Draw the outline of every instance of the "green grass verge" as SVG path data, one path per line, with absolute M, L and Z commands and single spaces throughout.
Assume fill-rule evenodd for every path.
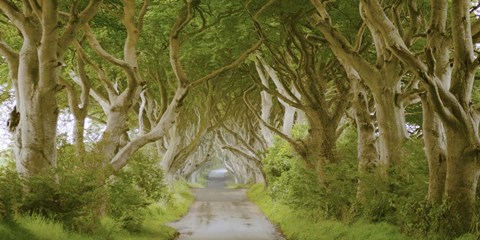
M 107 217 L 102 219 L 101 230 L 95 235 L 88 235 L 78 234 L 65 230 L 62 224 L 51 221 L 38 216 L 22 216 L 17 218 L 14 224 L 0 223 L 0 240 L 61 240 L 65 239 L 72 240 L 159 240 L 166 240 L 173 239 L 177 233 L 175 229 L 165 225 L 167 223 L 178 219 L 188 212 L 189 207 L 194 200 L 190 190 L 186 183 L 174 183 L 174 192 L 169 201 L 153 204 L 146 209 L 147 213 L 146 221 L 144 221 L 142 230 L 135 233 L 131 233 L 122 229 L 118 223 Z
M 354 240 L 366 239 L 371 240 L 382 240 L 386 239 L 393 240 L 422 239 L 417 237 L 410 237 L 401 233 L 399 228 L 387 223 L 370 223 L 359 221 L 349 224 L 338 221 L 327 220 L 309 219 L 305 217 L 310 214 L 304 214 L 300 211 L 297 211 L 283 204 L 274 201 L 267 193 L 263 184 L 254 184 L 248 191 L 248 196 L 262 211 L 272 222 L 279 226 L 287 240 L 327 240 L 331 239 Z M 455 240 L 478 240 L 480 237 L 473 234 L 465 234 Z M 423 239 L 427 240 L 443 240 L 447 238 L 438 236 L 426 236 Z
M 305 218 L 305 214 L 294 210 L 287 206 L 274 201 L 267 194 L 262 184 L 255 184 L 249 189 L 248 194 L 249 198 L 262 210 L 271 221 L 279 226 L 287 239 L 292 240 L 302 240 L 306 239 L 313 240 L 343 239 L 348 240 L 366 239 L 379 240 L 389 239 L 396 240 L 411 239 L 399 233 L 399 229 L 394 226 L 384 223 L 373 224 L 358 222 L 351 224 L 346 224 L 338 221 L 322 220 L 314 220 Z

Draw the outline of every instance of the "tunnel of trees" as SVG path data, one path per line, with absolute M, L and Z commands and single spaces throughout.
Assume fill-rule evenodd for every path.
M 313 214 L 341 221 L 364 219 L 371 222 L 387 222 L 398 226 L 407 234 L 427 235 L 433 231 L 451 237 L 479 231 L 480 203 L 477 190 L 480 173 L 480 99 L 479 84 L 480 3 L 468 0 L 308 0 L 297 1 L 275 0 L 208 1 L 192 0 L 0 0 L 0 96 L 4 136 L 0 173 L 0 219 L 7 219 L 19 212 L 61 213 L 60 220 L 71 220 L 83 216 L 93 219 L 103 214 L 121 212 L 122 204 L 108 199 L 127 198 L 128 190 L 144 189 L 144 200 L 164 198 L 169 185 L 180 178 L 195 182 L 203 171 L 219 161 L 232 175 L 233 181 L 241 184 L 263 182 L 271 195 L 293 208 L 314 209 Z M 62 209 L 52 210 L 47 200 L 54 189 L 63 189 L 59 196 L 72 200 Z M 78 210 L 73 217 L 65 213 L 78 206 L 88 207 L 92 211 Z

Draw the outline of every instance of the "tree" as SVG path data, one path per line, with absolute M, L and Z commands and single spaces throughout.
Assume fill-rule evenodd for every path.
M 380 162 L 386 170 L 389 165 L 399 165 L 402 158 L 401 146 L 403 141 L 407 136 L 407 132 L 405 128 L 404 109 L 404 103 L 398 100 L 401 93 L 401 79 L 404 73 L 399 60 L 395 58 L 391 58 L 387 47 L 377 29 L 362 15 L 371 35 L 376 51 L 376 61 L 373 65 L 355 49 L 348 41 L 344 35 L 334 28 L 331 18 L 324 4 L 321 1 L 315 0 L 310 1 L 315 7 L 318 13 L 315 17 L 315 24 L 324 37 L 332 51 L 335 55 L 346 68 L 354 69 L 371 91 L 375 101 L 376 114 L 379 131 L 379 144 Z M 358 39 L 363 37 L 363 31 L 359 32 Z M 412 28 L 414 32 L 418 29 Z M 356 42 L 361 43 L 361 39 Z
M 478 31 L 476 27 L 478 20 L 472 24 L 471 2 L 467 0 L 457 1 L 453 3 L 446 1 L 432 1 L 430 27 L 427 33 L 428 44 L 425 45 L 421 59 L 413 54 L 412 46 L 406 37 L 402 33 L 401 27 L 387 15 L 379 2 L 362 0 L 360 4 L 360 9 L 366 20 L 377 33 L 386 49 L 404 64 L 406 68 L 417 76 L 426 90 L 426 96 L 424 110 L 435 110 L 439 117 L 445 130 L 446 150 L 446 165 L 445 186 L 443 192 L 443 197 L 448 207 L 452 221 L 447 231 L 451 234 L 460 234 L 469 230 L 476 215 L 474 211 L 477 185 L 480 167 L 477 161 L 480 143 L 478 132 L 478 111 L 472 101 L 472 92 L 478 64 L 474 54 L 474 37 Z M 431 120 L 429 138 L 430 144 L 441 143 L 442 139 L 441 126 Z M 449 21 L 452 38 L 447 42 L 445 36 L 446 25 Z M 432 158 L 433 164 L 441 163 L 444 158 L 443 153 Z M 417 11 L 411 11 L 412 22 L 418 21 L 420 16 Z M 442 170 L 430 169 L 437 178 L 443 177 Z M 439 150 L 429 149 L 430 153 L 442 153 L 441 145 Z M 416 10 L 414 1 L 407 6 L 411 9 Z M 436 180 L 437 187 L 442 187 L 442 180 Z M 432 111 L 424 114 L 436 115 Z M 431 199 L 438 200 L 433 195 Z M 449 8 L 451 12 L 447 15 Z
M 58 110 L 56 99 L 56 94 L 61 88 L 58 82 L 60 72 L 62 68 L 64 54 L 70 44 L 75 38 L 79 29 L 95 15 L 102 1 L 90 1 L 84 6 L 75 2 L 65 7 L 56 1 L 30 2 L 24 0 L 19 8 L 13 1 L 1 0 L 0 7 L 2 13 L 9 21 L 22 37 L 22 45 L 20 49 L 11 48 L 4 40 L 0 46 L 0 52 L 6 59 L 9 65 L 10 75 L 15 89 L 16 103 L 16 110 L 19 114 L 19 123 L 15 128 L 15 155 L 18 172 L 26 176 L 32 176 L 46 169 L 56 165 L 56 145 L 55 145 Z M 65 15 L 61 13 L 60 7 L 65 8 L 69 13 Z
M 193 14 L 198 6 L 199 1 L 193 1 L 188 3 L 181 9 L 175 22 L 172 27 L 169 38 L 169 45 L 170 61 L 171 67 L 177 81 L 177 84 L 174 96 L 165 111 L 160 118 L 158 123 L 151 128 L 149 132 L 138 136 L 125 145 L 120 147 L 110 159 L 110 164 L 115 172 L 127 164 L 128 160 L 133 153 L 141 147 L 148 143 L 156 141 L 164 136 L 168 130 L 175 122 L 183 102 L 189 91 L 203 83 L 218 76 L 226 71 L 234 68 L 240 65 L 246 57 L 260 45 L 260 42 L 256 42 L 249 48 L 239 55 L 237 59 L 232 63 L 212 71 L 201 77 L 192 81 L 189 78 L 180 61 L 180 38 L 182 30 L 191 22 L 194 16 Z

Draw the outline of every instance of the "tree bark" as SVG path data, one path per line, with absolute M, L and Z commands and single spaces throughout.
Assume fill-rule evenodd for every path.
M 422 110 L 423 122 L 422 126 L 425 151 L 429 168 L 429 182 L 427 199 L 434 203 L 441 203 L 443 199 L 445 188 L 447 159 L 446 148 L 446 143 L 443 125 L 434 110 L 434 107 L 426 96 L 422 96 Z
M 473 227 L 474 219 L 477 214 L 475 213 L 476 193 L 479 173 L 478 160 L 478 152 L 468 152 L 464 151 L 471 148 L 471 144 L 466 136 L 457 128 L 446 125 L 447 153 L 447 166 L 445 188 L 445 200 L 449 209 L 450 215 L 450 227 L 452 232 L 457 235 L 470 231 Z
M 446 168 L 447 154 L 445 134 L 443 124 L 435 109 L 435 105 L 432 99 L 432 93 L 421 94 L 423 123 L 422 126 L 426 157 L 429 165 L 429 185 L 427 199 L 432 202 L 437 203 L 441 203 L 444 199 L 446 175 Z M 448 12 L 448 2 L 445 0 L 439 1 L 431 0 L 431 15 L 437 17 L 431 18 L 429 25 L 429 30 L 427 33 L 427 44 L 424 51 L 427 53 L 430 71 L 437 75 L 442 83 L 448 88 L 450 86 L 451 70 L 449 55 L 449 51 L 448 40 L 446 36 L 446 28 Z
M 357 147 L 358 169 L 360 176 L 357 187 L 357 199 L 362 203 L 366 203 L 365 192 L 369 186 L 361 180 L 374 172 L 375 172 L 379 159 L 378 147 L 375 135 L 375 126 L 369 110 L 368 97 L 367 89 L 363 85 L 359 78 L 352 76 L 350 77 L 354 94 L 352 102 L 352 106 L 354 113 L 357 132 Z
M 404 129 L 405 123 L 402 114 L 403 108 L 399 107 L 395 101 L 397 92 L 396 91 L 396 87 L 386 87 L 379 91 L 372 91 L 375 101 L 376 117 L 379 130 L 379 144 L 380 164 L 384 165 L 384 167 L 388 168 L 388 166 L 397 166 L 401 164 L 403 152 L 402 151 L 403 140 L 405 139 L 405 133 Z

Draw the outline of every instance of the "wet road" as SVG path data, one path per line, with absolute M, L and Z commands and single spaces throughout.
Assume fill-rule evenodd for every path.
M 193 189 L 197 200 L 192 205 L 189 213 L 177 222 L 169 224 L 180 232 L 179 240 L 284 240 L 281 236 L 255 205 L 248 200 L 244 189 L 225 189 L 225 177 L 223 172 L 213 171 L 209 175 L 209 181 L 206 189 Z

